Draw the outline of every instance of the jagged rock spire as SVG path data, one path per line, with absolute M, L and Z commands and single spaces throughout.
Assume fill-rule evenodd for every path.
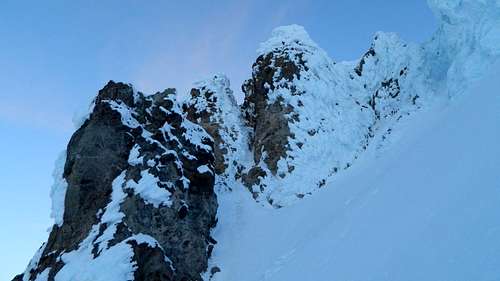
M 48 240 L 33 259 L 25 272 L 17 280 L 110 280 L 169 280 L 201 280 L 200 274 L 207 269 L 207 260 L 214 240 L 210 236 L 210 230 L 215 224 L 217 203 L 214 191 L 213 142 L 210 136 L 199 126 L 183 118 L 183 114 L 175 99 L 175 90 L 171 89 L 148 96 L 135 92 L 130 85 L 110 81 L 95 98 L 93 110 L 88 118 L 72 137 L 68 145 L 63 176 L 67 183 L 65 195 L 63 220 L 53 227 Z
M 407 44 L 392 33 L 378 33 L 365 55 L 355 62 L 334 63 L 311 39 L 304 28 L 296 25 L 281 27 L 274 30 L 270 39 L 261 45 L 249 79 L 242 86 L 246 98 L 241 108 L 236 104 L 227 78 L 221 74 L 199 83 L 191 90 L 191 99 L 181 108 L 175 99 L 175 90 L 171 89 L 149 96 L 137 92 L 129 85 L 110 81 L 98 94 L 88 114 L 72 137 L 55 173 L 56 183 L 52 191 L 54 224 L 48 239 L 31 260 L 25 272 L 14 279 L 26 281 L 131 280 L 201 280 L 201 274 L 207 271 L 208 259 L 216 242 L 209 234 L 215 224 L 218 205 L 214 186 L 225 186 L 227 191 L 245 185 L 257 201 L 277 207 L 286 206 L 326 185 L 332 176 L 351 166 L 365 150 L 380 147 L 390 140 L 389 136 L 399 121 L 425 104 L 439 87 L 458 94 L 500 56 L 499 21 L 500 1 L 450 0 L 445 1 L 429 0 L 440 20 L 439 30 L 430 41 L 422 45 Z M 214 274 L 221 270 L 217 266 L 208 271 Z

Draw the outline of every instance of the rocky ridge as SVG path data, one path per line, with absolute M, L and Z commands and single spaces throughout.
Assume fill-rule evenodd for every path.
M 275 28 L 270 39 L 261 45 L 249 79 L 242 86 L 244 101 L 241 106 L 237 104 L 227 78 L 222 73 L 195 84 L 189 100 L 182 105 L 178 102 L 173 89 L 146 96 L 126 84 L 110 81 L 95 98 L 88 116 L 72 137 L 55 173 L 55 184 L 52 191 L 54 224 L 48 240 L 35 255 L 25 271 L 13 280 L 49 281 L 93 280 L 200 280 L 212 277 L 222 269 L 208 262 L 217 241 L 210 235 L 217 222 L 217 195 L 236 189 L 248 189 L 252 197 L 263 206 L 286 207 L 324 187 L 335 175 L 352 166 L 369 146 L 380 148 L 389 142 L 396 123 L 430 103 L 439 89 L 446 88 L 450 94 L 460 94 L 458 86 L 465 87 L 497 60 L 500 53 L 497 27 L 500 4 L 490 1 L 451 0 L 447 1 L 429 1 L 441 24 L 433 39 L 421 45 L 407 43 L 391 33 L 377 33 L 370 48 L 359 60 L 351 62 L 335 62 L 313 41 L 302 27 L 295 25 Z
M 63 209 L 63 219 L 53 226 L 48 241 L 41 248 L 24 273 L 16 280 L 201 280 L 200 273 L 206 270 L 208 257 L 215 241 L 210 235 L 210 230 L 216 223 L 217 200 L 214 190 L 214 171 L 213 140 L 202 128 L 186 119 L 175 99 L 175 91 L 171 89 L 149 96 L 133 91 L 131 86 L 111 81 L 95 97 L 93 109 L 88 118 L 72 137 L 68 145 L 64 167 L 61 176 L 66 183 L 63 205 L 53 207 Z M 111 266 L 110 260 L 129 261 L 119 266 Z

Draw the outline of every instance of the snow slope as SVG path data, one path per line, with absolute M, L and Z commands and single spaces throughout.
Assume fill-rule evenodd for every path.
M 305 198 L 300 203 L 280 209 L 265 208 L 253 201 L 249 193 L 242 188 L 231 193 L 219 194 L 219 224 L 214 233 L 218 243 L 211 262 L 222 269 L 212 280 L 253 280 L 451 280 L 500 280 L 500 133 L 500 96 L 497 75 L 500 71 L 500 64 L 496 64 L 488 76 L 469 87 L 467 92 L 451 101 L 444 99 L 433 106 L 400 122 L 390 144 L 382 150 L 372 149 L 367 151 L 353 167 L 341 174 L 314 196 Z

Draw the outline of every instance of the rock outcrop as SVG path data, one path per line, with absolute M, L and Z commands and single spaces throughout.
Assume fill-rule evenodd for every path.
M 211 78 L 203 81 L 197 82 L 190 93 L 191 97 L 183 106 L 187 119 L 194 123 L 198 124 L 205 129 L 208 134 L 214 139 L 215 172 L 219 176 L 221 184 L 230 189 L 231 187 L 229 183 L 237 178 L 237 171 L 242 169 L 242 162 L 246 156 L 248 149 L 246 138 L 248 134 L 243 125 L 239 106 L 236 101 L 230 86 L 229 79 L 221 73 Z
M 64 210 L 63 220 L 52 228 L 49 239 L 40 250 L 19 280 L 109 280 L 105 276 L 119 280 L 201 280 L 200 274 L 207 269 L 207 262 L 214 241 L 210 236 L 210 230 L 216 223 L 217 200 L 214 191 L 214 163 L 212 138 L 200 127 L 185 119 L 171 89 L 147 97 L 135 91 L 128 85 L 111 81 L 99 93 L 94 102 L 93 110 L 88 118 L 72 137 L 69 143 L 62 177 L 67 183 L 64 206 L 54 206 Z
M 243 84 L 245 99 L 242 107 L 244 120 L 249 128 L 249 143 L 253 156 L 253 161 L 243 173 L 242 181 L 258 201 L 266 201 L 276 207 L 286 206 L 325 185 L 329 178 L 338 172 L 351 166 L 363 151 L 372 143 L 372 139 L 382 131 L 389 135 L 392 121 L 418 108 L 419 91 L 425 93 L 423 86 L 417 89 L 415 85 L 424 85 L 422 76 L 417 76 L 422 66 L 421 55 L 417 47 L 406 44 L 393 34 L 378 33 L 375 37 L 374 42 L 368 52 L 357 62 L 337 64 L 330 59 L 326 53 L 313 42 L 302 27 L 294 25 L 275 29 L 270 39 L 261 45 L 259 56 L 253 66 L 252 77 Z
M 172 88 L 148 97 L 134 90 L 130 85 L 110 81 L 97 95 L 89 113 L 72 137 L 56 168 L 54 186 L 51 193 L 55 223 L 48 239 L 33 257 L 25 272 L 15 277 L 15 281 L 99 281 L 120 280 L 200 281 L 205 277 L 210 278 L 222 270 L 210 257 L 216 243 L 210 232 L 217 222 L 218 207 L 217 196 L 235 189 L 249 190 L 257 202 L 277 208 L 287 206 L 325 186 L 334 175 L 352 166 L 367 149 L 374 148 L 375 153 L 388 142 L 398 122 L 428 103 L 438 88 L 458 93 L 495 62 L 500 54 L 498 35 L 500 8 L 499 2 L 466 0 L 454 1 L 429 0 L 441 23 L 433 39 L 422 45 L 407 44 L 392 33 L 377 33 L 369 50 L 357 61 L 336 63 L 313 41 L 302 27 L 295 25 L 280 27 L 274 30 L 270 39 L 261 45 L 249 79 L 243 85 L 244 102 L 240 107 L 236 102 L 228 80 L 224 75 L 216 75 L 195 85 L 187 102 L 180 106 Z M 227 207 L 228 201 L 221 201 L 221 205 L 239 214 L 239 206 Z

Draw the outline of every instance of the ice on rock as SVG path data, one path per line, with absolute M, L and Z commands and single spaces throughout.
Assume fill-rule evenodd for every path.
M 278 27 L 273 30 L 269 39 L 261 44 L 257 51 L 258 54 L 263 55 L 267 54 L 273 51 L 273 50 L 280 49 L 284 46 L 289 46 L 292 48 L 297 48 L 297 51 L 307 48 L 311 48 L 318 49 L 318 45 L 312 40 L 307 32 L 303 27 L 299 25 L 293 24 L 294 25 L 282 26 Z
M 267 201 L 276 206 L 286 206 L 324 186 L 332 176 L 351 166 L 372 141 L 374 136 L 388 130 L 392 122 L 416 109 L 421 100 L 430 94 L 422 82 L 425 76 L 418 73 L 422 67 L 422 57 L 418 46 L 403 42 L 397 35 L 390 33 L 378 33 L 369 51 L 357 62 L 336 64 L 309 36 L 302 26 L 292 25 L 277 28 L 272 33 L 271 38 L 262 44 L 258 51 L 261 56 L 257 60 L 247 87 L 244 108 L 249 127 L 255 128 L 250 139 L 254 140 L 254 165 L 246 172 L 251 178 L 260 169 L 260 178 L 252 181 L 250 190 L 262 190 L 256 194 L 260 201 Z M 283 136 L 274 132 L 288 126 L 286 140 L 272 141 Z M 286 120 L 269 131 L 266 118 L 271 125 L 276 120 Z M 278 157 L 275 170 L 273 162 Z M 263 88 L 260 82 L 265 81 Z
M 53 218 L 56 225 L 61 226 L 63 222 L 64 210 L 65 206 L 64 204 L 67 187 L 68 185 L 66 181 L 63 176 L 66 159 L 66 149 L 60 153 L 58 158 L 55 163 L 53 174 L 53 178 L 54 182 L 51 188 L 50 194 L 52 207 L 51 212 L 51 217 Z
M 425 50 L 431 79 L 437 80 L 436 84 L 443 80 L 450 96 L 464 92 L 471 83 L 481 78 L 498 59 L 500 52 L 500 5 L 498 1 L 488 0 L 428 0 L 429 5 L 436 15 L 439 21 L 439 28 L 430 41 L 422 46 Z
M 217 74 L 209 78 L 195 83 L 194 87 L 191 91 L 191 99 L 185 104 L 186 118 L 189 120 L 202 126 L 214 141 L 215 173 L 219 175 L 217 178 L 219 183 L 218 186 L 224 189 L 234 184 L 235 176 L 241 163 L 246 161 L 249 156 L 248 148 L 247 132 L 242 122 L 240 108 L 236 101 L 231 88 L 229 80 L 224 74 Z
M 89 281 L 134 280 L 136 271 L 142 269 L 137 259 L 138 243 L 147 257 L 154 251 L 161 258 L 152 262 L 175 280 L 198 280 L 203 271 L 207 280 L 372 280 L 493 280 L 500 275 L 498 216 L 498 120 L 500 103 L 494 71 L 500 71 L 500 0 L 427 0 L 438 20 L 439 28 L 428 42 L 416 44 L 406 42 L 393 33 L 378 32 L 360 60 L 336 63 L 312 40 L 303 27 L 292 25 L 275 28 L 269 39 L 260 45 L 251 78 L 244 84 L 245 102 L 241 107 L 236 103 L 226 75 L 218 74 L 195 84 L 189 101 L 181 107 L 175 99 L 172 88 L 147 97 L 126 84 L 110 81 L 90 106 L 90 110 L 74 120 L 79 131 L 56 162 L 51 193 L 54 224 L 49 241 L 40 248 L 25 270 L 22 280 Z M 85 214 L 82 220 L 64 220 L 65 209 L 79 211 L 74 216 Z M 69 172 L 79 175 L 73 180 L 63 178 L 67 155 Z M 111 155 L 99 160 L 113 160 L 103 168 L 96 160 L 96 155 Z M 96 189 L 80 188 L 81 181 Z M 66 195 L 73 206 L 65 206 Z M 449 95 L 458 102 L 450 105 Z M 438 104 L 442 97 L 448 107 Z M 86 197 L 96 201 L 74 200 Z M 91 178 L 97 172 L 103 176 Z

